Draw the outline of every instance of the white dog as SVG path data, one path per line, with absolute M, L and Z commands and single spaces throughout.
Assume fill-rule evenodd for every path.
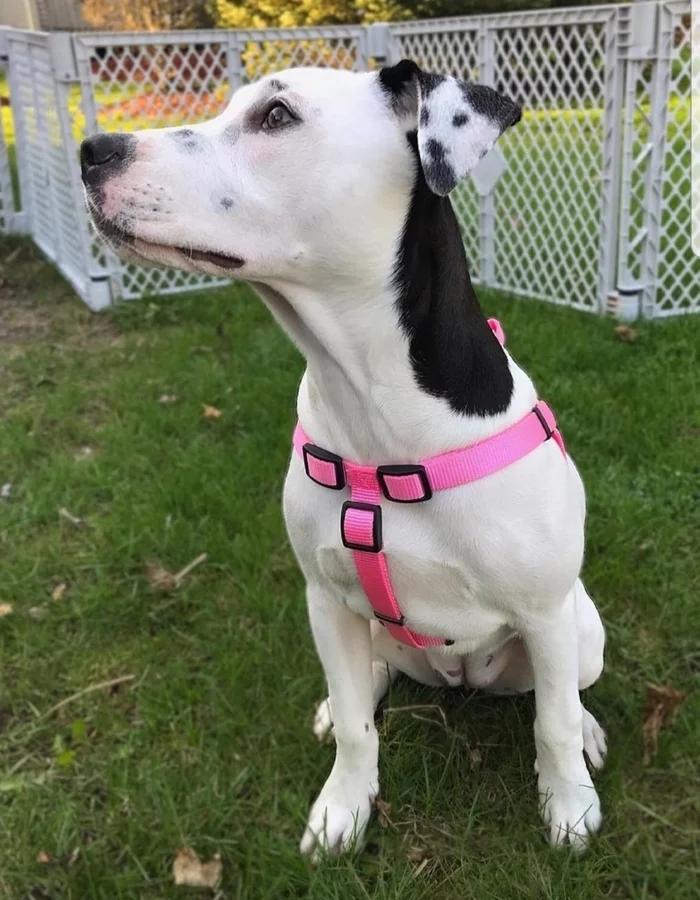
M 593 684 L 603 669 L 604 629 L 580 578 L 585 510 L 584 488 L 547 407 L 540 403 L 532 382 L 499 343 L 497 323 L 486 323 L 472 289 L 458 224 L 447 195 L 521 114 L 515 104 L 486 87 L 424 72 L 408 60 L 379 72 L 359 74 L 328 69 L 294 69 L 241 88 L 221 116 L 199 126 L 96 136 L 83 143 L 81 161 L 88 204 L 98 229 L 124 258 L 214 275 L 232 274 L 251 283 L 308 361 L 298 394 L 299 427 L 284 491 L 284 511 L 291 542 L 306 579 L 309 618 L 330 693 L 317 712 L 315 731 L 321 738 L 332 725 L 336 743 L 336 762 L 311 811 L 300 849 L 313 856 L 347 849 L 363 836 L 379 786 L 375 709 L 395 674 L 403 672 L 423 683 L 479 686 L 498 693 L 536 691 L 535 734 L 539 795 L 552 843 L 582 848 L 601 823 L 600 805 L 584 758 L 598 768 L 606 752 L 605 733 L 580 701 L 579 690 Z

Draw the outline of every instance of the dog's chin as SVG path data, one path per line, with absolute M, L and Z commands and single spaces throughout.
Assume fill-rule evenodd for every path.
M 97 231 L 115 253 L 125 261 L 147 266 L 171 267 L 198 274 L 204 274 L 216 276 L 231 275 L 244 266 L 244 260 L 235 256 L 201 248 L 177 246 L 143 239 L 113 223 L 103 219 L 99 221 L 93 220 Z

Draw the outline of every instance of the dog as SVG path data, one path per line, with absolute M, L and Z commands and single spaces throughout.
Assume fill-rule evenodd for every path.
M 426 72 L 408 60 L 368 73 L 309 68 L 287 70 L 238 89 L 222 115 L 200 125 L 91 136 L 80 149 L 87 206 L 97 229 L 123 259 L 248 281 L 307 360 L 297 399 L 299 424 L 284 489 L 284 515 L 292 546 L 304 575 L 310 625 L 328 685 L 328 699 L 319 705 L 313 729 L 321 739 L 333 728 L 335 763 L 310 813 L 300 850 L 314 859 L 360 846 L 379 790 L 375 709 L 397 673 L 405 673 L 423 684 L 477 687 L 499 694 L 534 690 L 536 765 L 541 812 L 552 844 L 582 850 L 601 823 L 600 803 L 586 763 L 599 768 L 606 753 L 606 735 L 578 695 L 602 675 L 605 637 L 600 617 L 579 576 L 584 552 L 585 497 L 582 481 L 531 381 L 503 346 L 498 324 L 485 320 L 472 287 L 459 226 L 448 195 L 521 115 L 518 105 L 486 86 Z M 448 490 L 435 490 L 435 472 L 459 458 L 462 469 L 485 449 L 490 462 L 476 479 L 453 478 Z M 497 466 L 492 460 L 525 422 L 535 425 L 543 426 L 530 450 Z

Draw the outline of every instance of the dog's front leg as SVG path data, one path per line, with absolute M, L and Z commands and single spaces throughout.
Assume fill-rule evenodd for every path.
M 579 680 L 578 643 L 573 590 L 563 605 L 551 614 L 535 618 L 523 624 L 521 631 L 531 662 L 534 680 L 536 705 L 535 736 L 540 801 L 544 823 L 549 829 L 551 843 L 556 846 L 568 843 L 577 850 L 583 850 L 590 835 L 598 830 L 602 820 L 599 800 L 585 763 L 583 753 L 582 709 L 578 687 Z
M 359 844 L 364 834 L 378 790 L 378 736 L 374 723 L 371 637 L 369 622 L 323 594 L 319 588 L 309 586 L 307 590 L 309 617 L 316 647 L 326 675 L 333 717 L 336 746 L 336 756 L 332 770 L 318 798 L 314 804 L 301 843 L 301 853 L 312 855 L 315 862 L 323 852 L 337 853 Z

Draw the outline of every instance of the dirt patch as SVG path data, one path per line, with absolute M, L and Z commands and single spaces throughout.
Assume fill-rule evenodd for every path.
M 0 355 L 10 358 L 22 352 L 28 346 L 36 344 L 58 344 L 62 346 L 90 350 L 122 342 L 123 336 L 111 316 L 91 312 L 74 293 L 57 271 L 50 266 L 35 247 L 28 240 L 4 239 L 0 241 Z

